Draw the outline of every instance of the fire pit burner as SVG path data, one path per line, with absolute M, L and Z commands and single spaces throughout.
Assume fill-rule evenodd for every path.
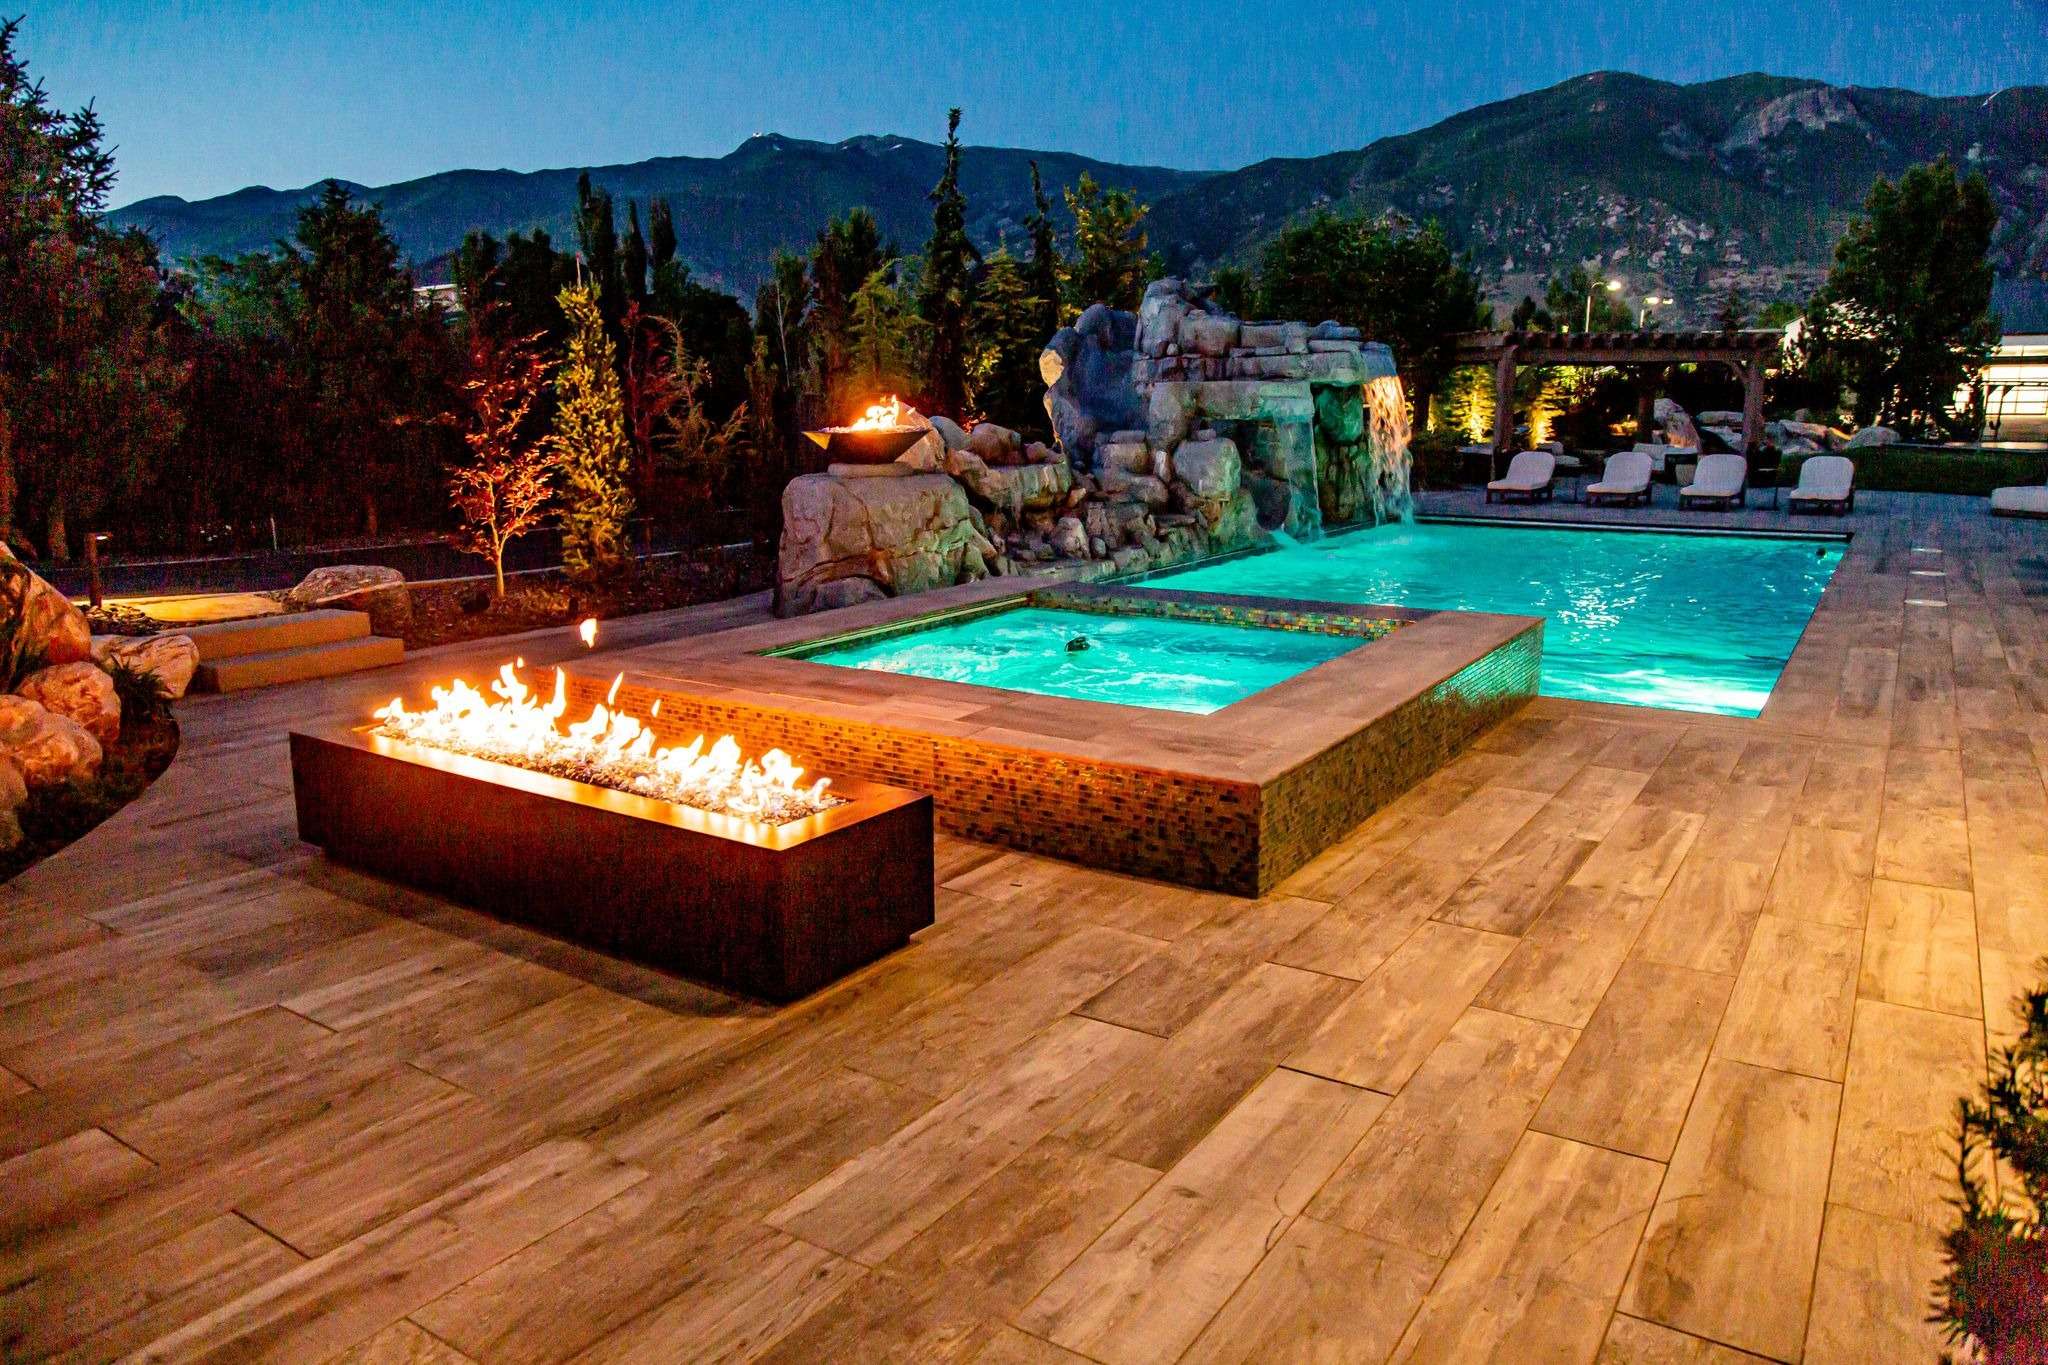
M 903 421 L 903 406 L 895 395 L 890 395 L 881 402 L 869 407 L 863 417 L 849 425 L 806 431 L 805 435 L 824 450 L 830 462 L 846 464 L 885 464 L 893 461 L 924 436 L 928 429 Z

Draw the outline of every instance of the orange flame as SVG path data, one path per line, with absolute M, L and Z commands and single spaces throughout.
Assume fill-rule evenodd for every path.
M 586 648 L 594 648 L 598 631 L 598 620 L 594 616 L 583 620 L 577 628 L 580 639 Z
M 374 712 L 381 733 L 401 740 L 769 824 L 780 824 L 839 805 L 840 799 L 827 793 L 829 778 L 803 784 L 804 771 L 779 749 L 768 750 L 757 762 L 746 759 L 736 739 L 725 734 L 707 748 L 703 735 L 685 747 L 657 747 L 655 731 L 615 706 L 623 675 L 615 678 L 605 700 L 585 720 L 560 727 L 567 706 L 565 675 L 556 668 L 552 698 L 544 702 L 519 678 L 514 664 L 506 663 L 490 686 L 496 702 L 461 679 L 432 689 L 433 709 L 410 712 L 399 697 Z
M 904 425 L 900 401 L 896 395 L 891 394 L 884 397 L 879 403 L 869 406 L 862 417 L 853 422 L 846 430 L 894 429 Z

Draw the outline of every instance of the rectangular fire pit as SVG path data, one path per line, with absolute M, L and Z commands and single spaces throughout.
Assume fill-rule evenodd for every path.
M 290 735 L 299 836 L 341 862 L 448 896 L 576 943 L 779 1002 L 800 997 L 897 948 L 933 920 L 933 802 L 925 795 L 868 782 L 834 781 L 840 805 L 784 824 L 769 825 L 397 740 L 366 727 Z

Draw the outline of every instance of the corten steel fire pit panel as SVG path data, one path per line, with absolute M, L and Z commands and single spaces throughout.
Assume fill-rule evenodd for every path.
M 344 863 L 450 897 L 573 942 L 776 1001 L 798 998 L 897 948 L 933 920 L 934 872 L 931 798 L 858 779 L 834 782 L 843 804 L 781 826 L 770 826 L 400 741 L 363 727 L 289 736 L 300 837 Z

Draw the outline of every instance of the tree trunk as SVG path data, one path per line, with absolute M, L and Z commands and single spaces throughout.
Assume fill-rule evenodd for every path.
M 379 532 L 378 510 L 374 493 L 366 491 L 364 495 L 364 503 L 366 535 L 372 539 L 376 538 Z
M 47 515 L 46 528 L 46 551 L 49 558 L 55 563 L 67 563 L 70 558 L 64 506 L 61 495 L 52 498 Z
M 0 544 L 7 542 L 13 536 L 17 490 L 14 469 L 12 428 L 10 415 L 4 403 L 0 403 Z
M 506 596 L 505 572 L 503 567 L 504 547 L 501 543 L 495 549 L 493 558 L 496 594 L 497 598 L 501 600 Z

